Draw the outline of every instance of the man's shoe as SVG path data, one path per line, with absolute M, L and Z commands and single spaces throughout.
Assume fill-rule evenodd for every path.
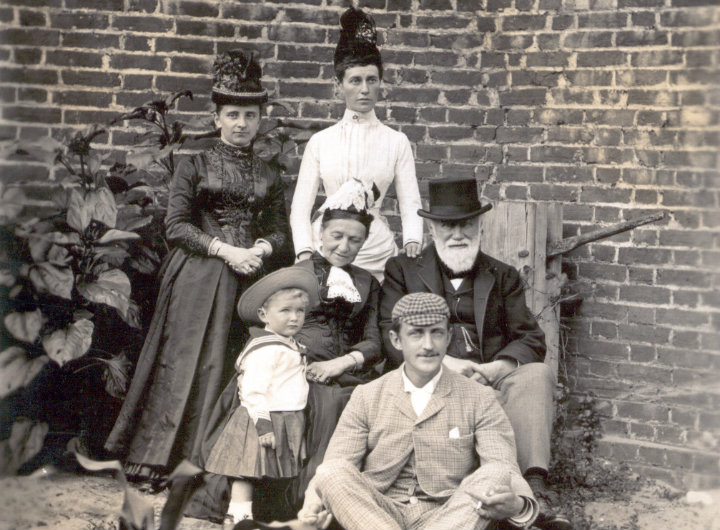
M 538 503 L 540 512 L 532 527 L 542 530 L 573 530 L 570 520 L 561 512 L 551 507 L 557 502 L 554 493 L 548 490 L 543 477 L 539 475 L 533 475 L 526 479 L 531 488 Z

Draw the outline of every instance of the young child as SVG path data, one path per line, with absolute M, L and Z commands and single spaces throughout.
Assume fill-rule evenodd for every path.
M 239 521 L 252 518 L 252 501 L 253 479 L 266 478 L 285 478 L 297 476 L 304 454 L 304 411 L 308 395 L 303 348 L 292 338 L 303 326 L 306 309 L 318 304 L 318 285 L 316 277 L 309 270 L 297 267 L 287 267 L 265 276 L 246 290 L 239 300 L 238 309 L 241 318 L 248 323 L 263 323 L 265 328 L 250 328 L 250 339 L 236 361 L 237 383 L 239 402 L 228 411 L 223 427 L 209 453 L 205 465 L 206 471 L 227 476 L 233 480 L 226 524 L 231 526 Z

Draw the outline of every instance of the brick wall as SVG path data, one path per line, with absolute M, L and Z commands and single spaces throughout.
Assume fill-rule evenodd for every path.
M 609 417 L 601 450 L 611 458 L 631 462 L 640 472 L 697 487 L 719 484 L 720 392 L 716 375 L 720 366 L 720 236 L 718 149 L 720 133 L 720 9 L 715 0 L 364 0 L 359 3 L 375 15 L 383 46 L 386 97 L 378 113 L 388 124 L 405 132 L 413 143 L 421 182 L 440 176 L 476 176 L 487 198 L 563 202 L 565 236 L 660 210 L 671 211 L 669 219 L 580 248 L 566 256 L 564 269 L 585 291 L 585 301 L 569 320 L 568 373 L 578 392 L 595 392 Z M 208 72 L 215 53 L 247 42 L 261 54 L 267 85 L 296 106 L 298 118 L 330 124 L 342 110 L 333 93 L 331 61 L 341 11 L 348 1 L 59 0 L 5 0 L 0 7 L 0 96 L 2 100 L 1 137 L 31 139 L 111 118 L 155 95 L 188 87 L 201 96 L 180 106 L 186 117 L 208 110 Z M 3 163 L 3 181 L 22 183 L 39 203 L 47 196 L 47 168 Z M 132 137 L 122 127 L 99 139 L 109 148 L 126 149 Z

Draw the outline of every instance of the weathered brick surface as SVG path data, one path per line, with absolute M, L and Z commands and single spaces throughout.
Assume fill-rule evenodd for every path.
M 564 271 L 583 288 L 584 301 L 569 323 L 568 373 L 577 392 L 594 392 L 612 412 L 601 454 L 630 462 L 647 475 L 697 486 L 719 484 L 720 428 L 717 372 L 720 367 L 720 209 L 720 162 L 717 148 L 720 137 L 720 7 L 717 2 L 689 0 L 620 0 L 564 2 L 560 0 L 368 0 L 359 3 L 375 15 L 386 66 L 385 99 L 377 111 L 388 124 L 405 132 L 413 143 L 423 193 L 430 178 L 464 175 L 479 179 L 485 198 L 563 202 L 566 237 L 661 210 L 670 212 L 668 220 L 580 248 L 565 256 Z M 264 64 L 266 84 L 295 107 L 298 119 L 328 124 L 336 120 L 343 108 L 333 96 L 331 60 L 344 2 L 333 0 L 176 0 L 165 2 L 154 0 L 7 0 L 0 9 L 0 134 L 3 138 L 32 139 L 111 118 L 152 96 L 190 87 L 197 94 L 196 102 L 184 102 L 178 115 L 191 119 L 208 106 L 208 70 L 215 53 L 239 46 L 254 48 Z M 4 182 L 23 183 L 39 206 L 47 198 L 48 169 L 38 165 L 28 169 L 10 161 L 0 163 Z M 133 137 L 120 127 L 99 140 L 126 151 Z M 391 213 L 398 207 L 392 195 L 384 207 Z M 399 228 L 397 217 L 391 216 L 391 226 Z

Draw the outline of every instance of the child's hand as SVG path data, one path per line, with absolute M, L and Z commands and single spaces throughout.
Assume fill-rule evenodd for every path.
M 269 447 L 273 449 L 275 449 L 276 445 L 275 436 L 274 438 L 274 433 L 270 432 L 272 433 L 267 433 L 259 437 L 259 441 L 261 445 L 265 447 Z

